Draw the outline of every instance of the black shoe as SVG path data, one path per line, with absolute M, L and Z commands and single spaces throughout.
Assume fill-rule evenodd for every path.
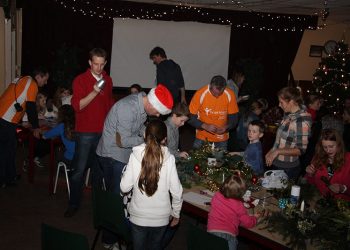
M 78 208 L 70 206 L 69 206 L 67 210 L 65 211 L 64 216 L 64 217 L 69 218 L 74 216 L 78 210 Z

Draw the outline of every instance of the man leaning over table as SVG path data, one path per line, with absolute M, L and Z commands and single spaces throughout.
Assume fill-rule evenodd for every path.
M 93 187 L 101 186 L 102 172 L 97 161 L 96 152 L 97 145 L 102 134 L 103 126 L 104 121 L 108 113 L 114 102 L 112 94 L 112 89 L 113 85 L 111 77 L 103 70 L 107 62 L 107 55 L 106 51 L 100 48 L 94 48 L 89 53 L 89 63 L 90 67 L 83 73 L 77 76 L 73 82 L 73 94 L 71 104 L 75 111 L 76 118 L 75 129 L 76 148 L 72 163 L 72 169 L 74 169 L 70 178 L 71 192 L 68 209 L 64 213 L 64 217 L 72 217 L 77 211 L 79 207 L 82 195 L 84 182 L 84 175 L 87 165 L 91 168 L 92 176 L 92 181 Z M 105 79 L 105 84 L 103 88 L 98 88 L 97 81 Z
M 129 159 L 133 147 L 142 144 L 144 140 L 145 123 L 148 116 L 153 116 L 166 115 L 170 113 L 173 106 L 173 99 L 169 90 L 164 86 L 160 84 L 156 87 L 151 89 L 147 96 L 144 92 L 128 96 L 120 100 L 113 106 L 108 114 L 104 124 L 103 133 L 98 145 L 96 152 L 97 153 L 99 162 L 103 170 L 106 187 L 106 190 L 119 194 L 122 171 Z M 104 230 L 102 238 L 105 247 L 111 248 L 117 240 L 116 236 Z
M 47 70 L 41 67 L 37 67 L 33 72 L 32 76 L 23 76 L 14 80 L 7 88 L 1 96 L 0 99 L 0 176 L 0 183 L 1 187 L 15 185 L 16 175 L 17 177 L 15 164 L 17 139 L 16 136 L 16 129 L 17 125 L 21 120 L 26 112 L 28 115 L 28 119 L 32 127 L 34 136 L 38 138 L 40 137 L 40 132 L 36 107 L 36 98 L 38 91 L 38 87 L 42 87 L 46 84 L 49 77 L 49 74 Z
M 211 143 L 214 143 L 215 147 L 227 150 L 227 143 L 229 136 L 228 131 L 236 124 L 238 117 L 238 108 L 235 95 L 233 91 L 226 87 L 226 79 L 218 74 L 212 78 L 209 84 L 196 91 L 192 99 L 189 107 L 191 116 L 189 123 L 196 128 L 196 136 L 193 147 L 198 149 L 206 140 Z

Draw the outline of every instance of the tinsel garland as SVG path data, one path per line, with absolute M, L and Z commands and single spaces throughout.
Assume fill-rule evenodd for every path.
M 200 185 L 206 187 L 213 192 L 218 191 L 225 178 L 233 174 L 238 172 L 241 177 L 245 180 L 247 187 L 254 187 L 258 179 L 253 174 L 251 169 L 243 160 L 241 156 L 232 156 L 221 150 L 213 147 L 207 141 L 201 148 L 194 150 L 189 153 L 190 157 L 187 159 L 182 159 L 177 162 L 177 168 L 179 177 L 182 184 L 185 188 L 191 188 L 192 185 Z M 216 165 L 212 166 L 208 165 L 208 158 L 215 158 L 217 163 Z

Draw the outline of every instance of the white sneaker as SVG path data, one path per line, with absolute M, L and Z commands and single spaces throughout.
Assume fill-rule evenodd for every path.
M 39 157 L 35 157 L 34 160 L 35 165 L 40 168 L 46 167 L 40 162 Z
M 113 244 L 109 244 L 103 243 L 103 247 L 106 249 L 111 250 L 120 250 L 118 246 L 118 242 L 117 242 Z

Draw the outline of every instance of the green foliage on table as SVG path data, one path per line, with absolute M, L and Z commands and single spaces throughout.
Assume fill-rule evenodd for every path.
M 211 145 L 207 142 L 201 148 L 191 151 L 189 159 L 180 159 L 177 163 L 177 168 L 179 177 L 182 184 L 185 188 L 191 188 L 192 185 L 199 185 L 208 187 L 212 191 L 218 191 L 218 190 L 224 179 L 233 174 L 237 170 L 239 170 L 239 174 L 245 181 L 248 186 L 252 186 L 253 173 L 251 169 L 243 160 L 241 156 L 232 156 L 221 150 L 217 149 L 212 149 Z M 208 166 L 208 158 L 215 158 L 218 163 L 214 166 Z
M 318 199 L 314 208 L 309 207 L 307 202 L 303 212 L 301 211 L 299 206 L 295 206 L 288 204 L 286 208 L 279 212 L 274 212 L 266 219 L 267 223 L 264 229 L 267 229 L 272 232 L 275 232 L 283 236 L 283 239 L 287 241 L 289 246 L 295 249 L 306 249 L 307 242 L 311 243 L 319 249 L 350 249 L 350 202 L 342 200 L 337 200 L 332 197 Z

